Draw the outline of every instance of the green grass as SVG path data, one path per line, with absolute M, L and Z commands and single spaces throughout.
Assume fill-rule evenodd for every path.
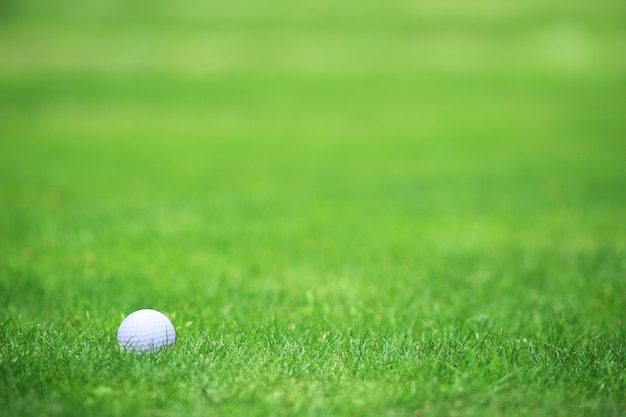
M 626 416 L 626 170 L 626 54 L 626 8 L 620 1 L 492 2 L 332 2 L 134 2 L 56 2 L 53 6 L 35 0 L 0 4 L 0 415 L 277 416 Z M 176 326 L 178 341 L 173 349 L 145 356 L 120 352 L 114 335 L 124 316 L 143 307 L 165 312 Z

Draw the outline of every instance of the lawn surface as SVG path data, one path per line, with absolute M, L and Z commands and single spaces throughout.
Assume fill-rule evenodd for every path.
M 626 71 L 626 5 L 620 1 L 540 1 L 416 2 L 164 2 L 7 1 L 0 4 L 0 416 L 626 416 Z M 154 308 L 170 316 L 179 337 L 174 349 L 144 356 L 120 352 L 114 335 L 124 316 L 139 308 Z

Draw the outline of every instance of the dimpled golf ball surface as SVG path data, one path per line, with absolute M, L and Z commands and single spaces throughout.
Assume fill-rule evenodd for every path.
M 175 329 L 169 319 L 163 314 L 155 310 L 148 309 L 144 309 L 133 312 L 122 321 L 117 333 L 117 339 L 121 348 L 137 353 L 152 353 L 162 348 L 166 348 L 171 346 L 175 343 L 176 339 Z

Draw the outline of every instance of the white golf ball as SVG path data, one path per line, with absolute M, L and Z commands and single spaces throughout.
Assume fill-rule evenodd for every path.
M 123 320 L 117 332 L 117 339 L 121 348 L 137 353 L 151 353 L 163 348 L 171 347 L 176 342 L 176 337 L 175 330 L 170 320 L 163 314 L 155 310 L 149 309 L 142 309 L 132 313 Z

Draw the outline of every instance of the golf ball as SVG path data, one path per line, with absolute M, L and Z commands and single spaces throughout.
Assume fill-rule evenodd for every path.
M 137 353 L 151 353 L 163 348 L 171 347 L 176 342 L 176 337 L 175 330 L 171 322 L 165 315 L 158 311 L 150 309 L 143 309 L 134 312 L 127 316 L 122 322 L 117 333 L 117 339 L 121 348 Z

